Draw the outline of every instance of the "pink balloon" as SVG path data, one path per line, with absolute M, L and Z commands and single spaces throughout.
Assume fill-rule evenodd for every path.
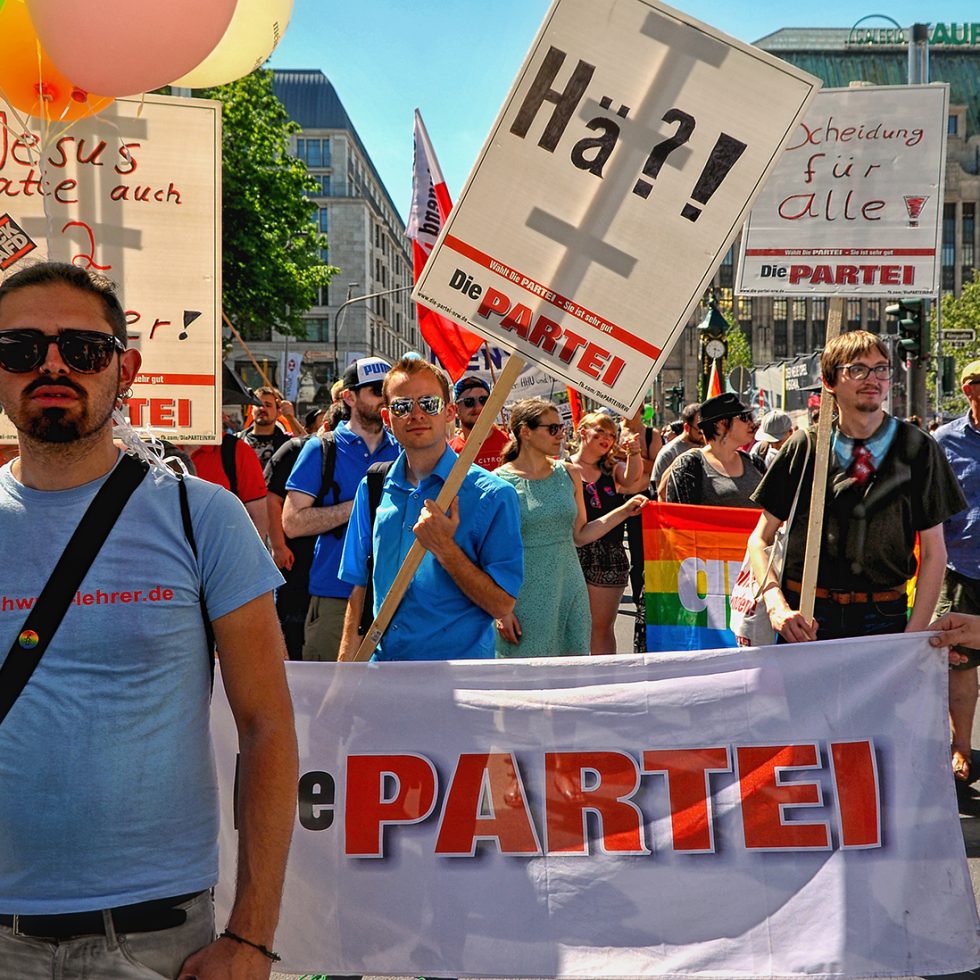
M 27 0 L 34 26 L 43 47 L 55 65 L 83 89 L 117 97 L 137 94 L 164 86 L 190 71 L 203 61 L 221 40 L 233 16 L 237 0 Z

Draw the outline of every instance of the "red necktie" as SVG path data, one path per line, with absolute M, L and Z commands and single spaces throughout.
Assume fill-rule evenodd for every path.
M 850 477 L 854 479 L 857 486 L 864 486 L 875 472 L 872 454 L 862 440 L 855 440 L 852 451 L 852 461 L 847 472 Z

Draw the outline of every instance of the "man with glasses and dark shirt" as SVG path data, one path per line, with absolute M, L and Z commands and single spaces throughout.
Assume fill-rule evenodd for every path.
M 459 430 L 449 443 L 451 447 L 456 453 L 460 453 L 481 414 L 489 396 L 490 388 L 484 380 L 477 376 L 467 376 L 457 382 L 454 389 L 457 419 L 459 424 Z M 475 464 L 489 471 L 496 469 L 501 463 L 503 450 L 509 440 L 508 434 L 495 424 L 491 428 L 475 458 Z
M 930 624 L 947 562 L 942 522 L 965 507 L 965 500 L 942 450 L 928 434 L 883 412 L 893 368 L 887 347 L 875 336 L 865 331 L 850 331 L 829 342 L 821 357 L 821 369 L 826 402 L 833 398 L 838 417 L 833 431 L 813 622 L 798 612 L 814 469 L 813 435 L 797 431 L 773 462 L 752 498 L 765 510 L 749 541 L 752 564 L 773 626 L 785 642 L 924 630 Z M 770 570 L 765 548 L 771 545 L 781 524 L 787 519 L 800 482 L 803 487 L 790 531 L 782 581 Z M 907 608 L 907 581 L 916 573 L 915 546 L 917 533 L 921 547 L 915 598 L 910 614 Z
M 394 364 L 385 382 L 382 416 L 403 450 L 387 474 L 374 522 L 371 517 L 366 479 L 358 488 L 340 566 L 340 577 L 352 586 L 339 660 L 352 660 L 361 640 L 358 635 L 369 572 L 368 557 L 373 555 L 374 612 L 375 616 L 413 542 L 418 539 L 428 550 L 380 644 L 377 660 L 492 659 L 495 655 L 494 620 L 511 612 L 524 577 L 518 496 L 512 486 L 475 465 L 470 468 L 447 515 L 433 504 L 458 457 L 446 443 L 445 432 L 454 415 L 448 380 L 440 369 L 420 359 L 406 358 Z
M 337 576 L 344 536 L 358 485 L 372 463 L 396 459 L 398 445 L 382 425 L 382 385 L 391 365 L 378 357 L 356 360 L 344 371 L 342 396 L 350 417 L 325 436 L 310 439 L 303 448 L 289 476 L 282 518 L 284 533 L 292 539 L 318 534 L 309 577 L 310 602 L 304 630 L 303 660 L 335 661 L 342 634 L 350 586 Z M 334 451 L 331 480 L 324 486 L 324 452 Z M 332 450 L 325 440 L 333 440 Z

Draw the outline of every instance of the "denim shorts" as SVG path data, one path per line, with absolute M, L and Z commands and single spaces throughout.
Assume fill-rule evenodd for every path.
M 70 980 L 174 980 L 188 956 L 214 940 L 214 910 L 210 891 L 205 891 L 179 907 L 186 910 L 188 919 L 180 926 L 155 932 L 116 934 L 107 912 L 106 935 L 85 936 L 54 942 L 27 936 L 15 935 L 12 928 L 0 925 L 0 980 L 50 980 L 54 976 Z

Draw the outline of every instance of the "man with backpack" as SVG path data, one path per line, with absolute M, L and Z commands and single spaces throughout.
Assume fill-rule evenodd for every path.
M 344 372 L 342 397 L 350 416 L 331 431 L 310 439 L 303 448 L 286 484 L 287 493 L 283 511 L 283 530 L 291 539 L 317 534 L 309 580 L 310 604 L 304 629 L 303 660 L 336 661 L 351 586 L 339 579 L 338 571 L 345 532 L 357 486 L 373 463 L 396 459 L 399 446 L 381 423 L 382 383 L 390 368 L 388 362 L 376 357 L 355 360 Z

